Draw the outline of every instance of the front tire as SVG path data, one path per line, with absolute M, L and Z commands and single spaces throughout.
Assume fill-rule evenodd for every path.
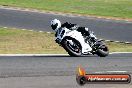
M 109 52 L 108 47 L 105 45 L 101 46 L 97 51 L 97 55 L 101 57 L 105 57 L 108 56 Z
M 72 38 L 67 38 L 63 40 L 62 43 L 63 48 L 67 51 L 70 56 L 74 56 L 77 57 L 82 55 L 82 50 L 81 45 L 76 39 Z M 71 41 L 72 41 L 74 45 L 72 45 L 68 42 Z

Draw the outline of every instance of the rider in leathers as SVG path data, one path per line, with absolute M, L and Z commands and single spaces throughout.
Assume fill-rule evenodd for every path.
M 57 19 L 55 19 L 51 21 L 51 26 L 53 30 L 54 30 L 56 34 L 55 33 L 55 37 L 57 37 L 57 35 L 60 29 L 65 28 L 69 29 L 70 30 L 78 30 L 76 31 L 81 32 L 81 33 L 84 38 L 84 40 L 87 44 L 87 40 L 90 36 L 92 39 L 92 41 L 96 41 L 96 37 L 91 35 L 90 30 L 89 32 L 88 28 L 84 27 L 79 27 L 78 25 L 69 23 L 67 22 L 61 25 L 61 22 Z M 90 46 L 90 44 L 87 48 L 87 51 L 91 51 L 92 49 Z M 56 42 L 58 41 L 56 40 L 55 40 Z
M 72 30 L 78 30 L 76 31 L 81 32 L 82 36 L 86 37 L 84 38 L 88 37 L 92 37 L 92 38 L 94 42 L 96 39 L 96 37 L 93 37 L 90 35 L 90 32 L 88 28 L 84 27 L 80 27 L 76 24 L 69 23 L 67 22 L 61 25 L 61 22 L 57 19 L 55 19 L 51 21 L 51 25 L 52 29 L 56 31 L 60 28 L 66 27 L 67 29 Z M 57 36 L 57 35 L 58 34 L 54 35 Z

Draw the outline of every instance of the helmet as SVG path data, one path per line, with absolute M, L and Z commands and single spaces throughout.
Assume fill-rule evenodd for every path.
M 51 25 L 52 29 L 56 31 L 61 27 L 61 22 L 57 19 L 55 19 L 51 21 Z

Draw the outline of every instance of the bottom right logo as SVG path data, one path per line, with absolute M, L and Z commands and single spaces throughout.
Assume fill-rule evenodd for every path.
M 83 68 L 79 67 L 77 73 L 76 78 L 77 82 L 79 85 L 83 85 L 87 83 L 104 83 L 115 84 L 119 83 L 123 84 L 127 84 L 131 82 L 131 76 L 128 74 L 86 74 L 85 70 Z

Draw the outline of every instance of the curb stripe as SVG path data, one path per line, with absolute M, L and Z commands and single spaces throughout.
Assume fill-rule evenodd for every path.
M 131 44 L 132 44 L 132 42 L 128 42 L 118 41 L 108 40 L 100 39 L 107 42 L 111 42 L 120 43 Z
M 59 12 L 45 11 L 35 9 L 27 8 L 16 7 L 4 6 L 0 5 L 0 8 L 10 10 L 15 10 L 24 11 L 31 12 L 44 13 L 48 13 L 46 14 L 50 13 L 48 14 L 60 15 L 65 16 L 76 17 L 79 16 L 77 17 L 82 17 L 82 15 L 81 14 L 77 14 L 67 13 Z M 108 18 L 97 16 L 98 17 L 94 16 L 87 16 L 85 17 L 92 18 L 105 19 L 105 21 L 110 20 L 120 21 L 124 21 L 126 23 L 132 23 L 131 19 L 130 21 L 127 19 L 123 20 L 123 19 L 116 18 L 112 19 L 114 18 Z
M 121 43 L 128 44 L 132 44 L 132 42 L 128 42 L 118 41 L 109 40 L 99 39 L 103 41 L 110 42 Z M 38 32 L 46 32 L 44 31 L 38 31 L 26 29 L 22 29 L 20 30 L 25 30 Z M 6 29 L 7 28 L 9 27 L 2 27 Z M 49 34 L 53 32 L 47 32 Z M 17 28 L 13 28 L 11 29 L 15 29 Z

